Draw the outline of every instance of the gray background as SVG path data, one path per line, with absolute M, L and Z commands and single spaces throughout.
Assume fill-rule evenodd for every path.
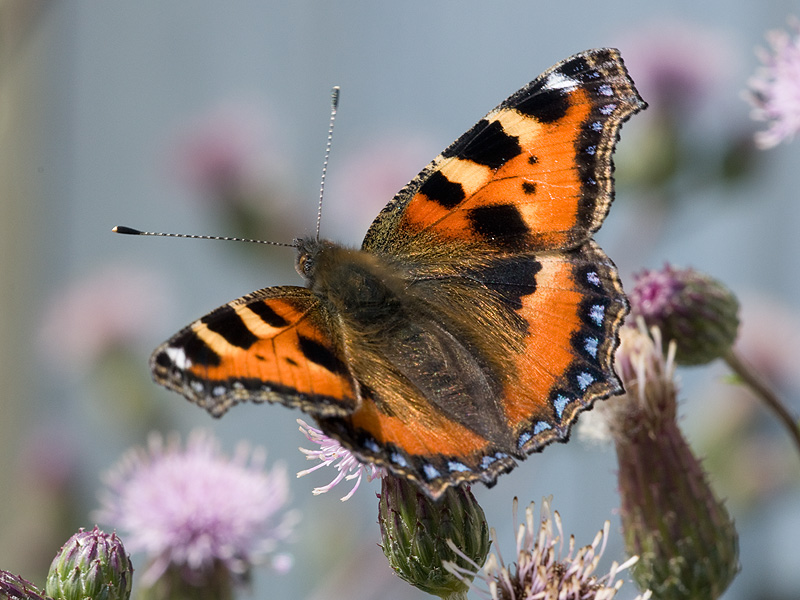
M 711 147 L 733 131 L 748 136 L 755 129 L 740 95 L 757 64 L 753 49 L 798 6 L 793 2 L 547 2 L 410 1 L 403 2 L 79 1 L 6 3 L 3 109 L 2 286 L 3 453 L 0 487 L 14 491 L 0 509 L 0 566 L 40 580 L 46 560 L 77 526 L 90 526 L 100 472 L 112 465 L 127 446 L 144 442 L 144 424 L 131 425 L 129 409 L 118 409 L 128 381 L 96 368 L 67 374 L 52 365 L 58 332 L 40 330 L 43 316 L 67 289 L 104 271 L 142 270 L 161 278 L 164 310 L 130 347 L 137 381 L 158 405 L 160 423 L 187 433 L 194 425 L 212 426 L 230 449 L 239 438 L 268 446 L 271 459 L 286 461 L 290 474 L 307 466 L 295 448 L 306 441 L 296 430 L 297 413 L 278 407 L 240 407 L 218 422 L 176 396 L 149 385 L 146 361 L 151 348 L 207 310 L 257 288 L 282 283 L 299 284 L 288 249 L 114 236 L 109 230 L 116 223 L 157 230 L 235 235 L 216 208 L 170 174 L 176 138 L 193 123 L 226 107 L 238 107 L 266 122 L 264 170 L 293 198 L 269 213 L 268 236 L 282 242 L 313 230 L 331 85 L 343 88 L 323 220 L 323 235 L 354 245 L 391 194 L 367 174 L 377 168 L 395 189 L 498 102 L 557 61 L 590 46 L 619 46 L 632 68 L 643 43 L 635 34 L 673 22 L 718 36 L 723 57 L 718 72 L 707 72 L 712 91 L 686 115 L 688 145 Z M 724 280 L 745 301 L 776 303 L 788 329 L 797 328 L 799 213 L 796 180 L 800 148 L 797 142 L 759 155 L 756 174 L 738 184 L 678 187 L 678 200 L 661 206 L 635 186 L 620 185 L 618 199 L 598 239 L 619 266 L 629 288 L 632 272 L 670 262 L 698 267 Z M 796 552 L 800 521 L 797 459 L 782 433 L 753 401 L 733 398 L 723 366 L 683 371 L 683 426 L 700 454 L 714 447 L 707 433 L 731 411 L 749 410 L 764 422 L 771 448 L 711 479 L 729 504 L 740 528 L 743 570 L 726 599 L 794 598 L 800 586 Z M 392 575 L 377 545 L 375 484 L 364 486 L 352 501 L 341 503 L 344 487 L 319 498 L 309 492 L 333 473 L 292 481 L 294 502 L 305 514 L 292 549 L 297 563 L 289 575 L 256 573 L 254 598 L 423 598 Z M 612 540 L 603 566 L 624 558 L 618 529 L 614 449 L 575 440 L 533 457 L 492 489 L 475 488 L 491 525 L 498 529 L 505 558 L 512 556 L 511 498 L 518 495 L 523 505 L 549 495 L 579 544 L 589 543 L 605 519 L 612 519 Z M 53 507 L 46 483 L 34 482 L 23 458 L 43 445 L 54 459 L 66 454 L 71 507 Z M 625 126 L 618 161 L 634 164 L 651 124 L 643 114 Z M 738 493 L 766 470 L 777 471 L 776 482 L 752 495 Z M 797 379 L 777 381 L 786 397 L 800 411 Z M 795 362 L 796 340 L 784 348 L 784 360 Z M 634 584 L 626 584 L 619 597 L 633 597 Z

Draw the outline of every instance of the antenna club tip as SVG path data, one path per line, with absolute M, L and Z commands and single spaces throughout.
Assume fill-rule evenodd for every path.
M 139 230 L 125 226 L 116 226 L 112 228 L 112 232 L 116 233 L 134 235 L 140 235 L 142 232 Z
M 335 109 L 336 108 L 338 107 L 340 92 L 340 86 L 335 86 L 332 88 L 331 95 L 331 99 L 332 105 Z

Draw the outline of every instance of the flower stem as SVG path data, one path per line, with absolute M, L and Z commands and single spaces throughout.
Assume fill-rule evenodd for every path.
M 763 400 L 773 411 L 786 428 L 800 454 L 800 428 L 798 420 L 772 390 L 754 370 L 734 353 L 732 349 L 723 357 L 729 366 L 759 398 Z

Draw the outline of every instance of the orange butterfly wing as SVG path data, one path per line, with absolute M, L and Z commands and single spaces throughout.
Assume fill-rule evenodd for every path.
M 438 156 L 383 209 L 366 234 L 362 247 L 368 251 L 398 255 L 415 252 L 420 245 L 462 241 L 467 236 L 490 251 L 508 251 L 562 249 L 579 245 L 600 227 L 613 199 L 613 166 L 611 157 L 622 122 L 646 106 L 635 89 L 617 49 L 597 49 L 578 54 L 560 62 L 503 102 Z
M 155 381 L 178 392 L 216 416 L 221 416 L 232 406 L 242 401 L 278 402 L 323 415 L 349 414 L 357 404 L 354 386 L 346 365 L 333 344 L 320 302 L 307 288 L 284 286 L 263 289 L 226 304 L 191 324 L 155 350 L 149 363 Z
M 471 428 L 444 416 L 432 406 L 418 407 L 418 419 L 398 418 L 392 408 L 378 402 L 363 402 L 352 415 L 319 418 L 321 426 L 366 460 L 374 461 L 415 480 L 435 498 L 454 482 L 481 480 L 490 485 L 526 455 L 555 440 L 565 441 L 577 414 L 597 400 L 621 390 L 612 365 L 618 330 L 628 306 L 614 265 L 590 238 L 602 223 L 613 198 L 612 155 L 621 123 L 644 106 L 616 50 L 602 49 L 576 55 L 555 66 L 508 99 L 442 153 L 391 201 L 370 227 L 362 246 L 365 251 L 422 264 L 429 255 L 440 261 L 450 248 L 464 256 L 462 276 L 483 283 L 527 324 L 523 349 L 514 359 L 515 373 L 505 384 L 500 402 L 510 434 L 506 444 L 491 442 Z M 437 266 L 430 264 L 430 278 L 437 277 Z M 470 258 L 483 265 L 476 273 Z M 418 270 L 419 278 L 426 278 L 424 264 Z

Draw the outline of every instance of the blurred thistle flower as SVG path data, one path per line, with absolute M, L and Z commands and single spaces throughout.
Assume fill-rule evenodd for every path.
M 109 535 L 95 527 L 91 532 L 81 529 L 66 542 L 52 562 L 47 578 L 46 593 L 56 600 L 128 600 L 131 593 L 133 567 L 130 559 L 120 539 L 113 533 Z
M 679 364 L 692 365 L 704 364 L 728 354 L 736 338 L 739 325 L 738 313 L 740 304 L 728 288 L 715 279 L 691 268 L 677 269 L 667 264 L 660 270 L 645 270 L 635 276 L 635 287 L 629 295 L 631 306 L 630 323 L 634 323 L 637 318 L 642 318 L 648 327 L 656 326 L 661 330 L 665 344 L 674 339 L 677 345 L 676 360 Z
M 422 168 L 439 149 L 438 144 L 421 133 L 404 130 L 387 134 L 369 141 L 365 145 L 342 157 L 333 171 L 329 172 L 328 201 L 337 209 L 326 212 L 326 227 L 356 236 L 363 233 L 370 224 L 370 220 Z M 391 152 L 386 152 L 386 148 L 391 148 Z
M 0 569 L 0 600 L 51 600 L 33 584 L 19 576 Z
M 15 450 L 20 472 L 23 477 L 24 485 L 30 485 L 35 492 L 51 500 L 66 511 L 74 499 L 75 485 L 78 479 L 78 461 L 77 442 L 72 431 L 67 431 L 62 422 L 53 422 L 34 422 Z
M 627 327 L 620 330 L 621 343 L 616 355 L 618 372 L 627 393 L 602 403 L 601 414 L 605 415 L 616 446 L 619 468 L 618 476 L 621 499 L 620 513 L 628 552 L 641 558 L 631 571 L 640 588 L 652 590 L 655 597 L 664 600 L 706 598 L 710 600 L 720 597 L 738 572 L 738 534 L 724 505 L 716 498 L 699 461 L 695 457 L 677 425 L 677 386 L 674 379 L 675 343 L 671 341 L 665 358 L 658 328 L 652 328 L 652 338 L 645 330 Z
M 318 450 L 299 448 L 306 456 L 307 460 L 319 460 L 320 463 L 311 468 L 297 473 L 298 478 L 309 474 L 323 467 L 333 465 L 338 472 L 335 478 L 325 486 L 315 488 L 312 493 L 316 495 L 328 492 L 339 483 L 344 480 L 350 481 L 355 480 L 354 487 L 340 500 L 345 501 L 350 499 L 359 487 L 364 476 L 366 476 L 368 482 L 385 475 L 386 471 L 382 468 L 370 463 L 362 463 L 347 449 L 336 440 L 327 436 L 320 430 L 308 424 L 301 419 L 297 419 L 300 431 L 312 442 L 320 446 Z
M 516 562 L 506 565 L 498 549 L 499 545 L 493 529 L 492 536 L 496 551 L 490 555 L 479 577 L 487 585 L 487 590 L 476 588 L 483 598 L 494 600 L 611 600 L 623 584 L 623 580 L 615 580 L 618 574 L 637 562 L 636 556 L 621 564 L 613 563 L 608 573 L 597 576 L 596 571 L 608 539 L 611 524 L 606 520 L 603 528 L 596 536 L 590 545 L 576 549 L 575 538 L 570 535 L 567 555 L 562 556 L 564 537 L 561 520 L 558 513 L 551 510 L 550 499 L 543 500 L 538 527 L 534 515 L 534 503 L 529 504 L 525 512 L 525 522 L 516 527 L 518 503 L 515 497 L 513 510 L 516 535 Z M 465 571 L 459 566 L 448 564 L 447 568 L 453 573 L 461 575 Z M 647 600 L 651 595 L 649 591 L 637 597 L 637 600 Z M 465 572 L 471 580 L 472 569 Z
M 176 175 L 193 190 L 207 197 L 225 197 L 254 177 L 263 156 L 267 150 L 267 120 L 256 110 L 242 106 L 226 105 L 197 116 L 184 126 L 175 143 L 174 160 Z
M 650 106 L 630 134 L 638 138 L 634 144 L 621 148 L 617 157 L 618 181 L 632 183 L 642 187 L 659 211 L 686 196 L 686 185 L 705 188 L 712 182 L 727 183 L 745 177 L 754 171 L 749 134 L 727 125 L 725 131 L 708 134 L 716 125 L 707 113 L 718 114 L 728 97 L 727 89 L 732 81 L 739 49 L 722 29 L 709 27 L 685 20 L 662 18 L 642 23 L 619 41 L 626 65 L 642 96 Z
M 791 140 L 800 129 L 800 19 L 791 16 L 788 20 L 790 31 L 776 30 L 768 32 L 767 39 L 771 47 L 770 51 L 761 48 L 757 48 L 757 56 L 763 64 L 749 82 L 749 90 L 746 97 L 753 106 L 752 119 L 769 122 L 767 130 L 759 132 L 755 135 L 755 143 L 762 149 L 772 148 L 785 140 Z
M 239 236 L 260 239 L 271 239 L 285 234 L 287 228 L 292 231 L 297 215 L 298 199 L 287 189 L 291 170 L 286 157 L 285 145 L 277 138 L 275 122 L 266 112 L 243 103 L 229 103 L 199 115 L 185 125 L 173 144 L 171 164 L 176 177 L 195 194 L 218 210 L 227 223 Z M 238 245 L 246 249 L 252 245 Z
M 681 113 L 693 108 L 713 95 L 731 74 L 730 59 L 735 50 L 729 42 L 720 32 L 685 21 L 660 19 L 640 25 L 627 39 L 620 42 L 626 64 L 642 95 L 656 112 Z
M 156 331 L 168 305 L 163 291 L 170 288 L 153 271 L 119 265 L 107 265 L 86 278 L 70 282 L 67 288 L 56 291 L 46 309 L 38 335 L 39 345 L 50 363 L 70 373 L 87 369 L 113 350 L 146 339 L 150 331 Z
M 189 437 L 184 450 L 177 435 L 165 440 L 158 434 L 151 435 L 147 449 L 137 448 L 130 451 L 105 476 L 106 488 L 101 495 L 101 507 L 96 516 L 99 521 L 111 524 L 123 533 L 131 552 L 144 551 L 150 563 L 143 576 L 143 585 L 157 591 L 148 597 L 169 597 L 178 586 L 213 596 L 228 597 L 233 584 L 246 581 L 252 566 L 266 563 L 279 570 L 288 566 L 284 556 L 275 553 L 278 545 L 290 536 L 297 519 L 295 512 L 285 512 L 289 491 L 288 477 L 280 465 L 265 471 L 266 453 L 260 448 L 252 451 L 246 444 L 241 444 L 231 459 L 221 453 L 218 442 L 207 431 L 195 431 Z
M 467 486 L 449 487 L 438 500 L 433 500 L 411 481 L 388 474 L 382 480 L 378 518 L 381 530 L 382 549 L 395 573 L 404 580 L 423 591 L 442 598 L 465 598 L 470 583 L 489 553 L 490 539 L 484 513 Z

